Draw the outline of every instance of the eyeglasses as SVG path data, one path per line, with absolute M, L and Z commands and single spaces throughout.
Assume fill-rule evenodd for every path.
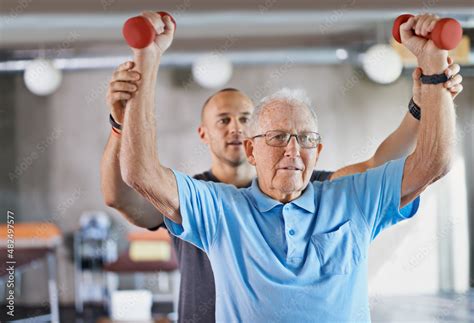
M 298 143 L 302 148 L 309 149 L 317 147 L 321 140 L 319 133 L 315 132 L 303 132 L 296 134 L 292 134 L 284 131 L 276 130 L 271 130 L 263 134 L 257 135 L 250 138 L 252 139 L 260 137 L 265 137 L 266 144 L 270 146 L 277 147 L 286 147 L 293 136 L 295 137 Z

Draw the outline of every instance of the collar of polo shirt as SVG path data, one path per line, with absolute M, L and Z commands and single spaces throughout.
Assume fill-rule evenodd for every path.
M 283 205 L 283 203 L 273 199 L 267 195 L 262 192 L 259 188 L 257 178 L 252 180 L 252 184 L 250 188 L 252 194 L 254 198 L 254 203 L 257 209 L 262 213 L 267 212 L 271 210 L 275 207 L 279 205 Z M 297 206 L 305 210 L 310 213 L 315 213 L 315 209 L 314 191 L 313 184 L 309 183 L 304 191 L 300 197 L 286 204 L 292 204 Z

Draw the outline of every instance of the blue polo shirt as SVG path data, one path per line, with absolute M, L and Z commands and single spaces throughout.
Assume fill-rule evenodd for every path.
M 419 198 L 399 210 L 401 185 L 405 157 L 360 174 L 344 177 L 331 181 L 310 183 L 299 198 L 289 203 L 283 204 L 262 193 L 256 179 L 247 189 L 238 189 L 231 185 L 200 181 L 179 172 L 174 172 L 177 181 L 182 225 L 164 219 L 171 233 L 201 248 L 208 254 L 214 274 L 216 287 L 216 322 L 333 322 L 338 321 L 365 322 L 370 321 L 368 298 L 367 261 L 369 244 L 383 229 L 414 215 L 418 209 Z

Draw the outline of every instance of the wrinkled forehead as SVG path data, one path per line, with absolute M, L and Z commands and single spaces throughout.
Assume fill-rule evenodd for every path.
M 318 131 L 314 118 L 309 108 L 304 105 L 298 104 L 293 104 L 283 101 L 273 101 L 263 107 L 259 119 L 259 124 L 260 132 L 263 133 L 270 130 L 285 130 L 294 132 L 309 131 Z

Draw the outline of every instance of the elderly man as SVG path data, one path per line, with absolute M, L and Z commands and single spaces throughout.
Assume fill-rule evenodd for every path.
M 367 250 L 370 242 L 383 228 L 413 215 L 418 205 L 417 197 L 427 186 L 448 172 L 452 153 L 449 144 L 454 135 L 454 113 L 450 93 L 440 85 L 421 85 L 422 92 L 420 104 L 424 107 L 416 149 L 409 157 L 390 162 L 365 173 L 344 177 L 334 181 L 308 184 L 322 147 L 317 130 L 317 118 L 312 112 L 306 99 L 292 91 L 282 91 L 263 100 L 256 109 L 251 124 L 252 136 L 244 142 L 249 162 L 256 166 L 257 178 L 248 189 L 238 189 L 233 186 L 199 181 L 160 165 L 156 148 L 153 106 L 156 77 L 160 56 L 171 43 L 174 27 L 169 17 L 163 17 L 164 29 L 159 16 L 149 12 L 148 16 L 160 35 L 152 45 L 135 53 L 136 68 L 141 72 L 141 91 L 127 104 L 120 155 L 121 172 L 125 182 L 143 195 L 163 215 L 170 232 L 206 251 L 213 267 L 216 284 L 216 318 L 217 322 L 256 321 L 328 321 L 369 320 L 367 290 Z M 447 53 L 412 33 L 425 34 L 431 30 L 435 17 L 422 16 L 408 21 L 401 29 L 403 43 L 418 57 L 420 67 L 426 75 L 441 74 L 447 66 Z

